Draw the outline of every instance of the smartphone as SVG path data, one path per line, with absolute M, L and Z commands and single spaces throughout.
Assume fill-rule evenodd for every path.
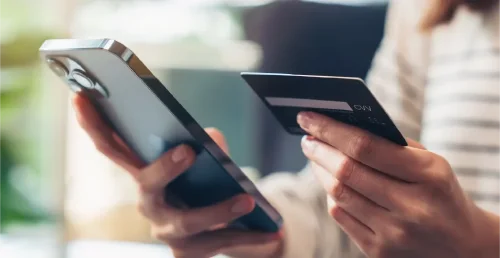
M 287 132 L 296 135 L 302 135 L 306 134 L 297 123 L 297 116 L 299 112 L 308 111 L 319 113 L 341 122 L 358 127 L 401 146 L 407 146 L 407 141 L 382 106 L 371 92 L 362 79 L 350 77 L 325 76 L 273 73 L 264 73 L 246 72 L 241 74 L 242 77 L 264 103 Z
M 263 196 L 252 182 L 211 138 L 169 91 L 151 72 L 130 49 L 117 41 L 110 39 L 54 39 L 45 41 L 40 48 L 41 57 L 54 73 L 62 79 L 72 91 L 86 95 L 91 101 L 102 117 L 143 161 L 148 164 L 159 158 L 163 153 L 180 144 L 188 144 L 195 150 L 197 157 L 194 163 L 189 169 L 174 180 L 165 189 L 165 199 L 169 204 L 179 208 L 195 208 L 209 206 L 228 199 L 236 195 L 246 193 L 255 198 L 256 206 L 252 212 L 233 221 L 229 227 L 247 230 L 266 232 L 278 232 L 282 223 L 282 218 L 278 212 Z

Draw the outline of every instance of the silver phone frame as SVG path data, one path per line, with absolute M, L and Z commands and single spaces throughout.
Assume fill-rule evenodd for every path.
M 266 199 L 260 192 L 255 185 L 231 159 L 205 132 L 201 126 L 196 121 L 182 106 L 168 90 L 153 74 L 142 62 L 133 51 L 128 48 L 123 44 L 116 40 L 106 39 L 53 39 L 45 41 L 39 49 L 41 57 L 45 60 L 58 51 L 82 49 L 105 50 L 115 55 L 125 62 L 130 69 L 131 69 L 168 109 L 177 120 L 183 125 L 193 138 L 200 142 L 207 151 L 228 173 L 241 187 L 242 189 L 253 197 L 255 201 L 272 220 L 276 223 L 279 228 L 283 223 L 283 218 L 279 213 Z M 172 109 L 170 105 L 155 92 L 157 85 L 149 84 L 146 80 L 156 79 L 159 85 L 163 86 L 162 90 L 166 90 L 189 117 L 191 123 L 187 125 Z M 201 141 L 200 136 L 204 138 Z

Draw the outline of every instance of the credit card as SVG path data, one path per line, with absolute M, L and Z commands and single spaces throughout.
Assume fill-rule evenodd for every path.
M 341 122 L 358 127 L 402 146 L 407 146 L 407 142 L 399 130 L 362 80 L 358 78 L 288 74 L 243 72 L 241 76 L 261 99 L 288 133 L 296 135 L 302 135 L 307 134 L 299 126 L 296 119 L 299 112 L 310 111 L 324 115 Z

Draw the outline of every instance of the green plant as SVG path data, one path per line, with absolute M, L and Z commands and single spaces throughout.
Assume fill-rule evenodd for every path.
M 39 35 L 33 34 L 29 35 L 21 34 L 0 45 L 0 70 L 2 77 L 0 96 L 0 114 L 1 118 L 0 143 L 0 157 L 1 161 L 0 180 L 0 225 L 7 226 L 14 224 L 28 224 L 41 222 L 50 219 L 49 213 L 37 202 L 37 193 L 25 187 L 16 177 L 15 173 L 19 173 L 21 167 L 29 172 L 22 175 L 25 177 L 38 178 L 42 177 L 38 152 L 39 139 L 33 136 L 36 129 L 23 126 L 23 120 L 30 120 L 34 113 L 32 110 L 36 109 L 36 100 L 38 96 L 37 82 L 39 77 L 38 49 L 44 39 L 50 37 L 40 33 Z
M 0 11 L 2 35 L 0 46 L 0 71 L 2 78 L 0 86 L 0 117 L 1 121 L 0 136 L 0 220 L 1 230 L 5 230 L 9 225 L 18 224 L 30 224 L 48 221 L 52 218 L 40 201 L 38 189 L 33 189 L 33 185 L 25 182 L 40 182 L 43 177 L 40 158 L 41 145 L 38 122 L 42 118 L 37 116 L 40 103 L 40 89 L 39 85 L 40 77 L 40 64 L 38 54 L 38 49 L 44 40 L 56 36 L 41 29 L 40 22 L 44 12 L 37 9 L 31 1 L 2 0 Z

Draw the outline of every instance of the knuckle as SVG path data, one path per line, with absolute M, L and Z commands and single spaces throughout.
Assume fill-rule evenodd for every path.
M 367 249 L 368 250 L 372 249 L 374 245 L 374 242 L 372 238 L 368 237 L 362 237 L 360 240 L 360 245 Z
M 177 235 L 191 235 L 197 232 L 198 228 L 197 223 L 190 219 L 186 219 L 189 217 L 181 215 L 176 217 L 175 222 L 175 230 Z
M 382 245 L 384 242 L 379 235 L 371 236 L 366 235 L 358 238 L 357 241 L 358 246 L 361 248 L 366 255 L 366 257 L 374 257 L 372 258 L 384 257 L 378 255 Z
M 437 163 L 436 161 L 440 160 L 443 158 L 438 155 L 432 153 L 429 155 L 422 155 L 421 159 L 420 157 L 420 162 L 417 164 L 416 164 L 420 169 L 425 170 L 430 170 L 434 168 Z
M 399 257 L 394 255 L 399 253 L 398 248 L 410 246 L 410 239 L 409 235 L 406 231 L 402 229 L 397 227 L 393 227 L 387 232 L 382 236 L 377 237 L 374 244 L 372 242 L 372 247 L 369 252 L 371 257 L 381 258 L 390 257 Z
M 389 242 L 396 246 L 409 246 L 410 242 L 410 231 L 409 231 L 407 226 L 402 226 L 404 227 L 396 227 L 392 229 L 390 234 L 388 238 Z M 390 247 L 385 247 L 386 250 Z
M 448 162 L 442 157 L 436 155 L 434 163 L 435 164 L 432 169 L 429 173 L 431 174 L 430 181 L 428 185 L 429 189 L 428 193 L 435 197 L 443 196 L 447 196 L 453 191 L 453 187 L 456 180 L 456 178 Z
M 136 180 L 142 192 L 150 192 L 157 191 L 164 188 L 169 183 L 170 179 L 170 171 L 172 171 L 166 163 L 160 160 L 153 165 L 149 167 L 144 169 L 140 172 L 136 178 Z
M 138 180 L 138 185 L 139 191 L 141 194 L 148 193 L 154 191 L 154 188 L 151 187 L 149 183 L 145 182 L 147 181 L 142 178 L 144 177 L 138 177 L 137 182 Z
M 107 155 L 109 154 L 111 150 L 111 146 L 107 143 L 103 142 L 94 142 L 95 148 L 101 153 L 105 155 Z
M 380 196 L 382 196 L 386 201 L 386 205 L 388 205 L 392 207 L 396 207 L 398 208 L 405 207 L 405 199 L 401 197 L 401 195 L 397 192 L 393 191 L 393 188 L 389 187 L 384 187 L 383 184 L 380 188 L 379 186 L 380 192 Z
M 323 119 L 321 119 L 317 124 L 316 129 L 316 133 L 319 137 L 321 139 L 326 140 L 330 139 L 330 135 L 331 133 L 329 129 L 328 130 L 328 125 L 326 121 Z
M 339 214 L 340 211 L 341 213 L 340 207 L 336 206 L 332 206 L 328 208 L 328 212 L 330 216 L 334 218 L 338 218 Z
M 355 135 L 351 141 L 349 148 L 349 151 L 354 158 L 358 159 L 362 159 L 370 155 L 374 152 L 374 140 L 373 136 L 363 133 L 364 134 Z
M 354 160 L 348 157 L 344 157 L 340 162 L 338 166 L 338 170 L 336 174 L 337 178 L 340 182 L 347 183 L 352 181 L 354 172 L 355 172 L 356 166 Z
M 342 183 L 338 182 L 336 182 L 332 187 L 330 193 L 335 200 L 341 203 L 346 203 L 348 202 L 350 198 L 350 194 L 346 188 Z
M 443 167 L 447 165 L 448 163 L 446 159 L 442 156 L 438 154 L 430 152 L 429 155 L 425 155 L 429 158 L 427 159 L 422 159 L 425 163 L 423 164 L 427 166 L 423 167 L 427 169 L 432 169 L 438 167 Z
M 164 204 L 161 199 L 156 196 L 148 196 L 142 195 L 137 205 L 138 210 L 143 216 L 149 220 L 154 223 L 162 223 L 166 220 L 171 216 L 170 211 L 165 208 Z
M 148 173 L 139 173 L 139 174 L 136 179 L 139 190 L 139 191 L 143 196 L 146 192 L 147 193 L 154 191 L 154 188 L 150 182 L 151 181 L 149 178 Z
M 408 219 L 408 220 L 400 225 L 400 229 L 401 227 L 407 231 L 411 231 L 415 229 L 419 225 L 427 225 L 432 222 L 432 213 L 429 211 L 433 208 L 427 207 L 426 203 L 418 206 L 418 208 L 413 208 L 409 214 Z
M 156 227 L 152 227 L 150 231 L 151 237 L 153 239 L 161 241 L 166 241 L 166 235 L 161 231 L 157 228 Z
M 454 179 L 453 175 L 450 173 L 442 173 L 435 178 L 435 182 L 434 193 L 438 195 L 443 195 L 447 196 L 451 191 L 453 185 L 452 182 Z
M 442 179 L 443 180 L 444 180 L 448 179 L 454 175 L 451 173 L 451 168 L 447 160 L 443 157 L 437 154 L 431 153 L 428 157 L 427 166 L 424 167 L 424 169 L 431 172 L 433 176 L 434 181 L 438 183 L 440 183 Z
M 433 203 L 426 202 L 426 201 L 421 200 L 412 204 L 407 204 L 403 212 L 404 217 L 399 217 L 400 222 L 398 226 L 408 232 L 412 232 L 418 230 L 421 226 L 426 225 L 431 225 L 435 221 L 435 217 L 433 211 L 435 208 Z

